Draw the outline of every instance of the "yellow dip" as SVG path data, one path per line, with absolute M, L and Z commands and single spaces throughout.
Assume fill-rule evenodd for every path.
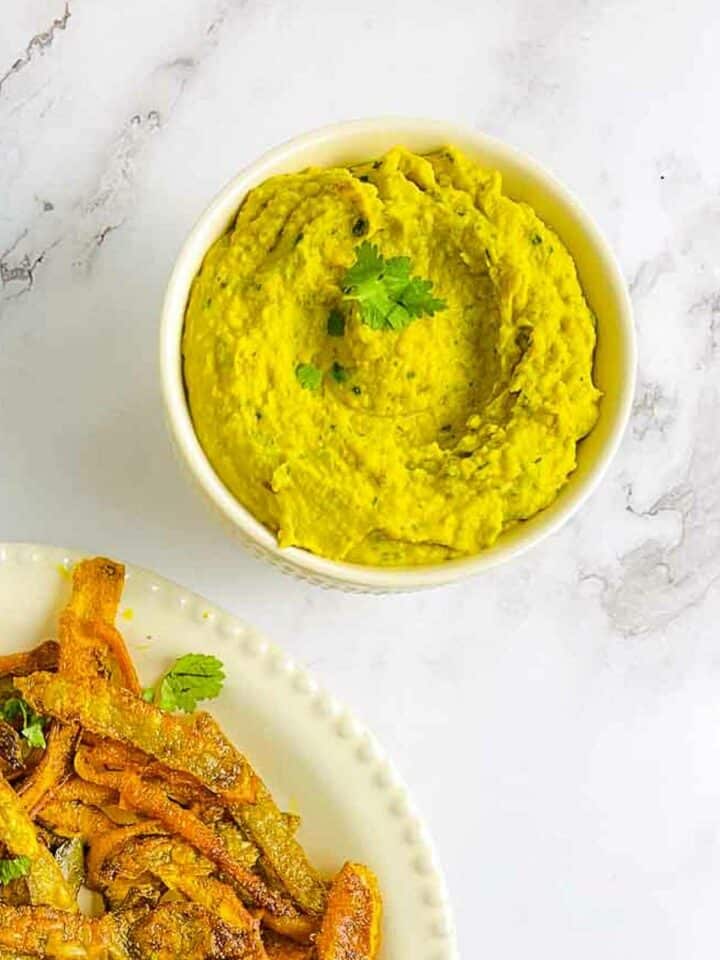
M 571 257 L 559 239 L 528 206 L 504 196 L 499 173 L 483 169 L 452 147 L 422 158 L 398 147 L 381 159 L 352 168 L 316 169 L 270 179 L 249 193 L 231 229 L 211 247 L 193 287 L 187 311 L 183 345 L 186 384 L 195 429 L 210 461 L 230 491 L 286 545 L 303 547 L 329 558 L 379 565 L 422 564 L 474 553 L 489 545 L 510 525 L 532 516 L 552 502 L 574 468 L 577 443 L 597 421 L 599 394 L 591 379 L 596 330 Z M 374 243 L 384 257 L 409 256 L 413 274 L 429 280 L 447 308 L 415 320 L 400 331 L 371 329 L 343 299 L 342 281 L 362 241 Z M 346 314 L 344 336 L 328 335 L 328 312 L 341 305 Z M 303 363 L 322 373 L 320 386 L 304 388 L 296 370 Z

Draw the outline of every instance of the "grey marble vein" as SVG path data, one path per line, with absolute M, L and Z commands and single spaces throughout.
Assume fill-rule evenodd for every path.
M 101 248 L 109 236 L 126 222 L 134 202 L 134 185 L 142 156 L 149 138 L 167 124 L 194 73 L 221 41 L 222 29 L 230 17 L 247 7 L 247 0 L 222 0 L 212 7 L 199 38 L 193 38 L 191 49 L 159 64 L 150 74 L 144 86 L 142 101 L 151 106 L 133 114 L 124 124 L 113 142 L 108 146 L 103 166 L 95 184 L 74 201 L 80 217 L 71 234 L 60 223 L 48 239 L 48 226 L 37 218 L 24 228 L 19 238 L 11 244 L 3 254 L 0 275 L 2 286 L 1 302 L 29 292 L 33 286 L 36 269 L 42 265 L 53 248 L 71 243 L 71 263 L 74 269 L 84 273 L 90 270 Z M 63 15 L 54 21 L 52 27 L 31 40 L 24 55 L 8 72 L 8 76 L 28 63 L 36 50 L 42 50 L 51 45 L 56 30 L 64 30 L 71 15 L 67 4 Z M 42 212 L 49 212 L 45 201 Z
M 57 31 L 65 31 L 72 15 L 69 3 L 66 1 L 62 15 L 53 20 L 49 28 L 33 36 L 26 46 L 24 51 L 0 77 L 0 93 L 3 87 L 10 78 L 18 73 L 30 64 L 36 54 L 41 54 L 53 44 Z

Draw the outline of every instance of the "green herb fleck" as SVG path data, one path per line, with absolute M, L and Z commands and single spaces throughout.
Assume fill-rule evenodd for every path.
M 327 332 L 330 336 L 339 337 L 343 337 L 345 330 L 345 319 L 342 313 L 336 308 L 330 310 L 327 320 Z
M 164 710 L 173 711 L 180 710 L 189 714 L 195 710 L 199 701 L 214 699 L 220 694 L 225 678 L 223 664 L 219 659 L 211 655 L 201 654 L 188 654 L 179 658 L 172 667 L 163 676 L 157 685 L 143 690 L 142 697 L 147 702 L 154 702 Z
M 295 369 L 295 374 L 300 386 L 304 389 L 315 391 L 321 386 L 323 376 L 322 371 L 312 364 L 306 363 L 299 363 Z
M 334 380 L 338 383 L 346 382 L 348 378 L 348 372 L 341 364 L 336 361 L 332 364 L 330 373 Z
M 386 260 L 380 253 L 376 246 L 365 241 L 356 250 L 356 261 L 346 272 L 342 284 L 345 299 L 357 302 L 361 319 L 367 325 L 376 330 L 386 329 L 401 330 L 415 319 L 447 308 L 445 302 L 432 296 L 432 281 L 411 276 L 411 260 L 407 257 L 396 257 Z
M 542 243 L 542 238 L 538 233 L 534 233 L 531 238 L 531 243 L 534 245 L 538 245 Z
M 20 718 L 22 722 L 21 733 L 31 747 L 42 749 L 46 748 L 46 741 L 44 736 L 43 729 L 47 722 L 46 718 L 39 716 L 22 698 L 14 697 L 7 700 L 2 707 L 2 714 L 5 720 L 12 721 Z
M 0 859 L 0 884 L 4 885 L 8 884 L 14 880 L 28 875 L 30 868 L 30 859 L 24 856 L 20 856 L 12 859 Z

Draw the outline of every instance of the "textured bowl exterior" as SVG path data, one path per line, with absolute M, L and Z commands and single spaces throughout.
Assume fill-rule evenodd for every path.
M 301 840 L 323 873 L 333 874 L 347 858 L 367 863 L 378 873 L 385 903 L 384 944 L 379 960 L 459 960 L 446 887 L 426 828 L 415 809 L 403 781 L 370 732 L 301 667 L 252 628 L 198 596 L 148 571 L 129 566 L 118 622 L 144 682 L 153 683 L 177 656 L 190 652 L 210 652 L 222 658 L 227 676 L 223 693 L 208 708 L 269 785 L 279 803 L 302 814 Z M 78 552 L 40 544 L 0 543 L 0 654 L 28 648 L 55 634 L 57 614 L 70 596 L 70 570 L 82 556 Z
M 635 385 L 636 349 L 631 307 L 624 279 L 612 251 L 595 224 L 575 199 L 556 179 L 529 157 L 488 136 L 436 121 L 390 118 L 349 122 L 323 128 L 292 140 L 264 155 L 230 182 L 205 211 L 182 247 L 169 281 L 162 312 L 160 344 L 160 367 L 164 402 L 171 435 L 182 460 L 198 487 L 230 522 L 232 530 L 253 553 L 291 574 L 324 586 L 364 592 L 400 592 L 445 584 L 482 572 L 524 552 L 563 525 L 593 492 L 618 448 L 630 413 Z M 212 468 L 195 434 L 187 403 L 182 373 L 181 344 L 185 310 L 191 284 L 209 247 L 226 230 L 247 192 L 270 176 L 316 166 L 349 164 L 373 157 L 400 143 L 417 152 L 428 152 L 451 142 L 482 164 L 502 171 L 505 191 L 514 199 L 528 202 L 559 235 L 575 259 L 583 290 L 599 322 L 594 374 L 603 395 L 598 423 L 578 447 L 578 466 L 552 504 L 533 518 L 503 533 L 494 545 L 473 556 L 430 566 L 399 568 L 372 567 L 328 560 L 301 549 L 279 547 L 275 538 L 227 489 Z

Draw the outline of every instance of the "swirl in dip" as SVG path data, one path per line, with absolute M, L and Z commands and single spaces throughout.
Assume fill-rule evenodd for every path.
M 600 395 L 591 378 L 596 328 L 568 250 L 529 206 L 504 196 L 499 173 L 483 169 L 452 147 L 424 157 L 397 147 L 378 160 L 349 168 L 316 169 L 271 178 L 249 193 L 229 230 L 209 249 L 190 294 L 183 338 L 184 372 L 194 427 L 211 464 L 231 492 L 286 545 L 300 546 L 328 558 L 375 565 L 426 564 L 475 553 L 492 543 L 509 526 L 530 517 L 551 503 L 576 465 L 576 444 L 596 423 Z M 371 243 L 384 258 L 409 257 L 413 275 L 432 281 L 432 294 L 444 303 L 432 315 L 418 316 L 400 329 L 371 327 L 342 286 L 362 244 Z

